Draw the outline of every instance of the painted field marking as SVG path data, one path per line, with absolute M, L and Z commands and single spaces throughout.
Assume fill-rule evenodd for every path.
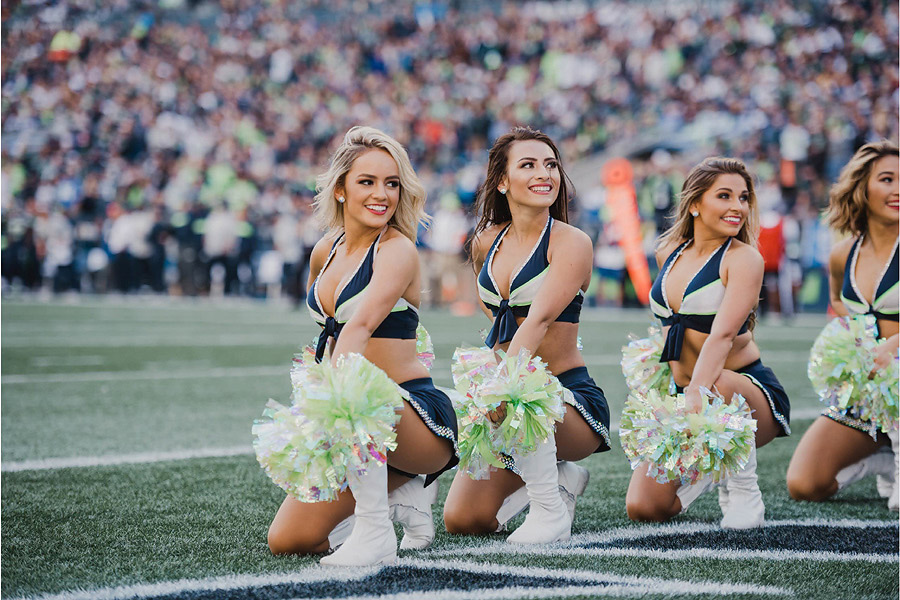
M 537 548 L 509 544 L 500 540 L 473 547 L 460 547 L 429 553 L 434 556 L 479 555 L 509 554 L 522 555 L 536 554 L 559 556 L 602 556 L 648 558 L 674 560 L 697 558 L 713 558 L 733 560 L 760 559 L 777 561 L 804 560 L 819 562 L 845 562 L 896 563 L 900 558 L 898 554 L 843 553 L 818 551 L 724 549 L 720 548 L 694 548 L 686 550 L 645 549 L 637 548 L 584 548 L 583 545 L 633 540 L 677 534 L 694 534 L 721 531 L 721 526 L 707 523 L 666 523 L 614 529 L 599 533 L 580 534 L 572 537 L 569 541 L 547 545 Z M 832 520 L 815 518 L 810 519 L 767 521 L 763 527 L 770 528 L 789 526 L 816 526 L 842 528 L 898 527 L 897 521 L 853 520 Z
M 113 337 L 109 336 L 99 337 L 65 336 L 47 338 L 3 336 L 2 348 L 23 348 L 27 349 L 44 348 L 124 348 L 147 347 L 208 347 L 231 346 L 255 346 L 296 345 L 308 338 L 291 335 L 230 334 L 213 336 L 204 335 L 181 337 L 161 335 L 140 337 L 132 336 Z
M 69 373 L 9 374 L 2 376 L 1 383 L 14 385 L 38 383 L 57 383 L 95 381 L 113 381 L 209 378 L 285 374 L 289 373 L 289 361 L 287 358 L 284 365 L 276 366 L 202 368 L 194 370 L 142 370 L 120 371 L 96 371 Z M 618 366 L 622 358 L 619 354 L 584 355 L 586 363 L 596 366 Z M 807 361 L 806 356 L 800 356 L 796 353 L 782 352 L 767 353 L 775 361 L 782 363 L 788 362 L 803 363 Z M 435 360 L 433 371 L 442 372 L 449 369 L 450 361 L 445 359 Z M 202 346 L 206 344 L 196 344 Z
M 45 368 L 57 366 L 98 366 L 104 364 L 106 360 L 105 357 L 97 355 L 48 355 L 46 356 L 36 356 L 31 358 L 29 362 L 33 366 L 41 368 Z
M 402 600 L 431 599 L 464 600 L 470 598 L 488 600 L 508 600 L 530 598 L 561 598 L 577 596 L 639 597 L 650 593 L 683 595 L 689 593 L 723 596 L 734 594 L 793 595 L 792 591 L 777 587 L 703 581 L 695 582 L 646 577 L 626 576 L 572 569 L 554 569 L 535 567 L 522 567 L 488 563 L 474 563 L 457 560 L 447 561 L 433 561 L 424 559 L 402 558 L 395 566 L 436 571 L 461 571 L 476 574 L 494 575 L 498 573 L 522 577 L 560 580 L 559 587 L 510 587 L 467 590 L 417 590 L 375 595 L 364 594 L 341 596 L 341 600 Z M 332 568 L 313 566 L 295 573 L 263 575 L 240 575 L 201 579 L 184 579 L 176 581 L 65 592 L 35 596 L 20 597 L 14 600 L 122 600 L 181 595 L 188 592 L 222 592 L 256 587 L 325 582 L 358 582 L 391 567 L 370 567 Z M 315 597 L 319 600 L 333 600 L 329 598 Z
M 113 466 L 125 464 L 141 464 L 204 458 L 222 458 L 253 454 L 253 448 L 247 445 L 230 447 L 211 448 L 165 452 L 151 452 L 88 457 L 70 457 L 39 459 L 11 462 L 3 462 L 0 466 L 0 472 L 15 472 L 35 470 L 45 470 L 107 466 Z

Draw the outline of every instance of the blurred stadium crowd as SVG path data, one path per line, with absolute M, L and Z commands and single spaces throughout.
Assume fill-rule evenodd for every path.
M 428 191 L 434 226 L 421 237 L 432 304 L 452 303 L 466 311 L 470 277 L 464 275 L 462 245 L 472 222 L 471 207 L 493 138 L 520 123 L 540 128 L 556 139 L 571 172 L 593 173 L 607 156 L 625 155 L 633 160 L 648 255 L 689 166 L 714 152 L 743 158 L 758 178 L 770 301 L 789 314 L 795 303 L 824 309 L 827 296 L 823 267 L 832 238 L 818 218 L 829 187 L 855 149 L 868 140 L 898 138 L 898 6 L 895 1 L 775 0 L 639 2 L 611 1 L 510 2 L 349 0 L 160 0 L 26 0 L 2 5 L 2 276 L 5 291 L 29 290 L 301 297 L 310 249 L 320 234 L 310 218 L 315 174 L 323 169 L 338 139 L 353 124 L 382 127 L 404 144 Z M 577 222 L 596 239 L 597 278 L 588 302 L 625 305 L 633 300 L 598 176 L 578 179 Z

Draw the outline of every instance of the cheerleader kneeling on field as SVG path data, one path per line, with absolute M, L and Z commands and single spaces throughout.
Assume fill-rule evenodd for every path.
M 685 410 L 699 413 L 707 400 L 701 389 L 713 390 L 730 402 L 736 393 L 746 399 L 756 423 L 755 446 L 751 450 L 745 467 L 718 483 L 723 528 L 741 529 L 761 526 L 764 521 L 764 506 L 756 475 L 756 450 L 776 437 L 789 435 L 789 403 L 786 393 L 772 371 L 761 363 L 759 349 L 753 339 L 754 311 L 759 297 L 763 274 L 763 260 L 756 248 L 759 216 L 752 180 L 743 162 L 728 158 L 708 158 L 691 170 L 684 183 L 675 223 L 660 239 L 656 256 L 661 270 L 651 290 L 650 307 L 663 324 L 665 339 L 660 360 L 668 363 L 676 387 L 685 394 Z M 629 518 L 639 521 L 664 521 L 684 511 L 698 496 L 718 485 L 708 475 L 689 485 L 676 480 L 663 483 L 648 475 L 653 464 L 645 462 L 635 467 L 625 500 Z
M 830 258 L 831 307 L 843 319 L 855 319 L 856 323 L 845 322 L 849 328 L 867 330 L 862 336 L 874 339 L 850 340 L 847 356 L 866 363 L 844 371 L 844 379 L 848 382 L 859 374 L 852 372 L 865 367 L 870 381 L 881 377 L 896 377 L 898 342 L 898 313 L 900 309 L 898 282 L 900 267 L 898 252 L 898 223 L 900 219 L 900 180 L 898 170 L 898 147 L 891 142 L 883 141 L 862 146 L 846 166 L 831 191 L 827 215 L 830 225 L 840 233 L 853 236 L 833 247 Z M 892 393 L 893 415 L 880 424 L 866 418 L 859 403 L 843 407 L 832 403 L 804 434 L 791 460 L 787 474 L 787 486 L 790 494 L 795 500 L 822 501 L 866 475 L 877 475 L 879 493 L 889 498 L 887 507 L 896 511 L 899 505 L 897 479 L 898 434 L 896 419 L 896 385 Z M 840 339 L 822 339 L 821 352 L 839 353 Z M 823 379 L 825 369 L 813 362 L 810 366 L 810 377 L 815 381 Z M 856 388 L 868 388 L 869 381 L 856 380 L 852 385 Z M 853 395 L 880 393 L 873 390 L 853 389 Z M 865 345 L 871 346 L 870 356 L 859 356 Z M 828 401 L 828 389 L 816 390 Z M 861 397 L 858 402 L 871 404 L 872 398 Z M 863 326 L 865 321 L 874 322 L 874 327 Z
M 367 455 L 379 455 L 378 448 L 364 448 L 351 460 L 368 460 L 366 469 L 347 469 L 343 491 L 335 492 L 333 502 L 302 502 L 290 495 L 284 500 L 269 529 L 268 542 L 272 553 L 321 553 L 341 544 L 337 551 L 321 559 L 321 564 L 342 566 L 384 564 L 395 561 L 398 548 L 391 517 L 402 523 L 405 533 L 401 548 L 427 548 L 435 533 L 430 507 L 436 496 L 436 486 L 428 487 L 440 473 L 456 465 L 456 418 L 448 396 L 435 388 L 426 368 L 418 360 L 416 342 L 421 281 L 415 241 L 417 226 L 428 218 L 424 211 L 425 193 L 400 143 L 385 134 L 370 127 L 353 127 L 346 135 L 327 170 L 317 181 L 316 216 L 330 233 L 313 248 L 307 304 L 313 318 L 322 328 L 315 359 L 322 360 L 331 344 L 331 367 L 318 366 L 313 370 L 337 388 L 341 369 L 365 358 L 370 364 L 365 376 L 382 372 L 393 395 L 381 403 L 395 405 L 399 413 L 385 466 Z M 330 440 L 324 446 L 331 452 L 341 440 Z M 312 425 L 310 431 L 331 436 Z
M 550 411 L 561 419 L 533 439 L 534 444 L 509 448 L 503 454 L 503 465 L 473 479 L 461 468 L 455 477 L 444 507 L 444 522 L 449 533 L 479 534 L 505 530 L 507 522 L 530 505 L 527 519 L 507 538 L 511 543 L 534 544 L 567 539 L 570 535 L 576 500 L 588 482 L 588 471 L 572 462 L 609 449 L 609 410 L 603 392 L 590 377 L 578 347 L 578 323 L 584 292 L 588 288 L 592 267 L 592 243 L 587 235 L 567 223 L 567 205 L 571 188 L 561 164 L 558 149 L 547 135 L 523 126 L 500 137 L 490 150 L 487 177 L 478 194 L 479 219 L 471 249 L 483 311 L 494 321 L 484 345 L 508 355 L 490 375 L 503 379 L 517 372 L 525 379 L 538 372 L 546 383 L 524 390 L 524 394 L 552 389 L 556 403 Z M 522 408 L 511 399 L 483 418 L 496 422 L 500 432 L 512 421 L 520 427 L 524 421 L 509 416 Z M 461 454 L 466 458 L 462 445 L 471 441 L 465 438 L 461 421 Z

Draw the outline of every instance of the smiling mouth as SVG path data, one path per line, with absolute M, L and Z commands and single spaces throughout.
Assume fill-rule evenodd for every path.
M 544 185 L 535 185 L 528 188 L 533 192 L 541 194 L 549 194 L 552 189 L 551 185 L 546 184 Z
M 738 225 L 742 222 L 740 217 L 723 217 L 722 220 L 723 220 L 727 223 L 733 225 Z
M 374 214 L 379 215 L 384 215 L 387 210 L 387 205 L 369 204 L 371 205 L 365 205 L 365 208 Z

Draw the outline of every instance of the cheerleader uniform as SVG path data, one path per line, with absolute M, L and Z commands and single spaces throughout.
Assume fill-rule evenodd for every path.
M 547 256 L 553 218 L 549 217 L 540 237 L 528 258 L 511 278 L 509 298 L 502 298 L 492 272 L 492 261 L 511 224 L 506 226 L 493 241 L 484 264 L 477 278 L 479 297 L 493 313 L 494 321 L 484 344 L 492 349 L 495 345 L 510 342 L 518 328 L 516 317 L 527 317 L 530 307 L 549 270 L 549 263 Z M 589 375 L 586 367 L 581 366 L 556 375 L 562 385 L 573 393 L 565 401 L 573 406 L 602 440 L 595 453 L 609 450 L 611 446 L 609 434 L 609 408 L 603 392 Z M 556 319 L 557 322 L 578 323 L 584 295 L 580 289 L 575 297 Z
M 708 259 L 688 283 L 678 312 L 672 311 L 666 293 L 666 281 L 673 265 L 692 241 L 687 241 L 680 245 L 666 260 L 651 289 L 650 296 L 650 306 L 653 313 L 669 328 L 661 356 L 660 362 L 676 361 L 680 359 L 686 328 L 709 334 L 714 320 L 725 294 L 725 288 L 720 275 L 721 263 L 730 246 L 732 238 L 728 238 Z M 762 391 L 781 430 L 779 436 L 789 436 L 790 403 L 787 394 L 771 369 L 762 364 L 761 358 L 734 371 L 749 379 Z M 749 318 L 738 331 L 740 335 L 748 330 Z
M 322 361 L 329 338 L 337 339 L 344 326 L 351 318 L 363 300 L 364 293 L 372 277 L 374 260 L 383 231 L 373 243 L 349 280 L 339 291 L 335 305 L 335 317 L 327 316 L 318 297 L 318 281 L 334 257 L 337 247 L 343 238 L 343 234 L 335 241 L 323 266 L 310 288 L 307 297 L 307 306 L 311 316 L 322 328 L 316 346 L 316 361 Z M 450 461 L 438 472 L 426 475 L 426 487 L 443 472 L 458 464 L 457 429 L 456 416 L 449 398 L 446 394 L 435 387 L 431 377 L 412 379 L 399 384 L 403 398 L 411 405 L 430 430 L 436 435 L 447 440 L 452 444 L 454 451 Z M 415 339 L 419 320 L 417 309 L 401 297 L 387 316 L 372 334 L 372 338 Z M 412 478 L 416 475 L 404 473 Z
M 884 266 L 877 283 L 872 304 L 868 303 L 858 287 L 855 276 L 855 271 L 858 260 L 859 252 L 864 236 L 862 235 L 852 244 L 845 266 L 841 294 L 841 300 L 851 316 L 870 314 L 876 318 L 897 322 L 900 314 L 900 298 L 898 298 L 900 271 L 900 255 L 898 255 L 898 245 L 900 238 L 895 242 L 891 257 Z M 823 415 L 841 424 L 869 433 L 874 429 L 871 422 L 861 420 L 851 416 L 849 407 L 845 409 L 830 407 L 823 411 Z

